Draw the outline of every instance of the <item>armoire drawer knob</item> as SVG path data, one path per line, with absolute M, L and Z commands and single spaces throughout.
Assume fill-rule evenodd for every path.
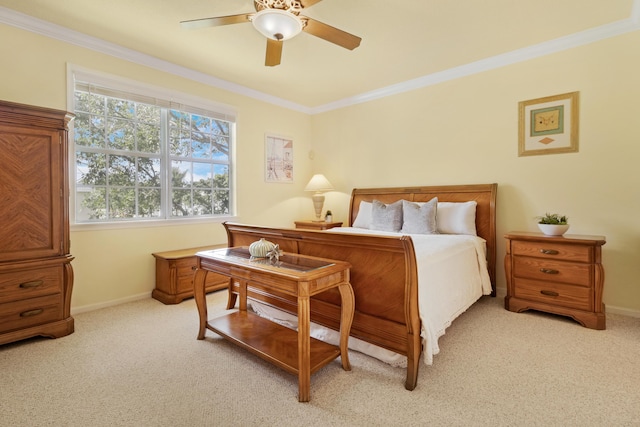
M 554 269 L 540 268 L 540 271 L 545 274 L 558 274 L 559 272 L 559 271 Z

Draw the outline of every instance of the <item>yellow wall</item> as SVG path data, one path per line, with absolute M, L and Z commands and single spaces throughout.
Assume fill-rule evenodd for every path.
M 310 116 L 154 70 L 8 26 L 0 25 L 0 56 L 3 60 L 0 69 L 0 99 L 60 109 L 67 109 L 66 75 L 67 63 L 213 100 L 234 107 L 238 117 L 236 154 L 237 164 L 237 205 L 238 217 L 233 220 L 250 223 L 290 226 L 301 214 L 311 218 L 313 204 L 303 190 L 312 173 L 308 152 L 310 143 Z M 72 311 L 84 310 L 150 294 L 155 284 L 154 252 L 226 242 L 226 235 L 220 221 L 164 227 L 149 227 L 91 230 L 71 230 L 71 252 L 76 258 L 73 263 L 75 281 L 72 299 Z M 264 136 L 266 132 L 292 137 L 294 141 L 294 184 L 265 184 L 264 179 Z
M 336 220 L 347 220 L 348 195 L 353 187 L 364 187 L 498 182 L 498 202 L 498 236 L 510 230 L 536 230 L 534 217 L 549 211 L 569 215 L 572 233 L 605 235 L 608 243 L 602 248 L 606 274 L 604 299 L 610 309 L 640 313 L 640 222 L 636 219 L 640 208 L 637 167 L 640 156 L 640 131 L 636 121 L 640 114 L 640 60 L 637 54 L 640 33 L 636 32 L 559 53 L 402 94 L 312 116 L 288 110 L 6 26 L 0 25 L 0 39 L 13 41 L 0 44 L 0 58 L 4 58 L 0 73 L 0 99 L 66 109 L 66 63 L 72 64 L 193 94 L 233 106 L 238 112 L 237 170 L 239 222 L 285 226 L 312 215 L 311 202 L 302 189 L 313 172 L 322 171 L 338 189 L 328 194 L 325 208 L 332 209 Z M 151 252 L 225 242 L 225 236 L 219 222 L 176 226 L 71 231 L 76 277 L 72 303 L 73 310 L 85 309 L 150 294 L 155 282 Z M 518 101 L 580 90 L 580 147 L 578 153 L 523 157 L 517 157 Z M 264 184 L 264 132 L 272 132 L 294 137 L 295 184 Z M 502 266 L 504 243 L 500 237 L 498 249 L 498 287 L 505 288 Z M 310 148 L 316 156 L 312 162 L 308 155 Z
M 312 120 L 313 149 L 320 164 L 315 166 L 331 177 L 341 177 L 340 186 L 346 190 L 354 187 L 498 182 L 498 287 L 506 287 L 503 272 L 504 242 L 501 237 L 509 230 L 537 230 L 535 217 L 549 211 L 568 215 L 571 226 L 570 233 L 606 236 L 607 242 L 603 249 L 605 276 L 604 302 L 612 309 L 640 311 L 640 183 L 638 176 L 640 153 L 640 55 L 634 54 L 640 46 L 640 31 L 626 35 L 414 91 L 314 116 Z M 518 102 L 573 91 L 580 91 L 580 137 L 578 153 L 518 157 Z M 341 219 L 347 217 L 345 206 L 333 213 Z

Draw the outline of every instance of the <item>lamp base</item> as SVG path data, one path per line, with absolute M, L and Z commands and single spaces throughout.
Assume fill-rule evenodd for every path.
M 317 192 L 312 197 L 316 218 L 313 222 L 323 222 L 323 219 L 322 221 L 321 216 L 323 205 L 325 200 L 325 196 L 321 193 Z

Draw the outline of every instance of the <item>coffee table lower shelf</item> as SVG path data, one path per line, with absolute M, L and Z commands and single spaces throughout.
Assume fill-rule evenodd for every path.
M 253 313 L 244 311 L 237 311 L 226 315 L 211 319 L 207 323 L 207 328 L 239 346 L 295 375 L 299 375 L 298 332 L 259 316 Z M 340 355 L 340 348 L 311 337 L 310 339 L 309 372 L 313 373 L 329 363 Z

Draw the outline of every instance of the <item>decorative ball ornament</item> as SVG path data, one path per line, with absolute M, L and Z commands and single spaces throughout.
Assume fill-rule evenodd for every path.
M 275 244 L 262 238 L 261 239 L 250 244 L 249 248 L 249 252 L 252 257 L 259 258 L 266 258 L 268 255 L 276 246 Z

